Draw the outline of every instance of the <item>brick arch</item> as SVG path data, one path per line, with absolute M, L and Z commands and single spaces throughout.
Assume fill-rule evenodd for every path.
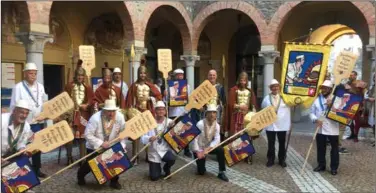
M 1 21 L 4 28 L 8 28 L 10 29 L 5 29 L 5 33 L 9 32 L 13 33 L 22 32 L 26 32 L 30 30 L 30 15 L 28 7 L 26 2 L 18 1 L 5 1 L 1 3 L 3 6 L 1 8 L 3 17 Z M 13 17 L 12 16 L 15 11 L 15 13 L 16 21 L 12 21 Z M 15 25 L 11 27 L 7 24 L 12 24 Z M 19 28 L 17 31 L 16 26 L 17 24 Z
M 193 22 L 194 31 L 192 41 L 192 50 L 197 50 L 197 48 L 200 36 L 201 33 L 208 22 L 208 18 L 214 13 L 223 10 L 227 9 L 231 9 L 239 11 L 243 13 L 249 17 L 256 25 L 260 34 L 262 44 L 263 43 L 268 40 L 267 24 L 264 17 L 260 12 L 260 11 L 250 4 L 242 1 L 231 1 L 229 2 L 219 2 L 213 3 L 209 5 L 199 12 Z
M 271 37 L 270 42 L 267 42 L 276 45 L 278 44 L 278 35 L 284 24 L 291 10 L 300 3 L 303 1 L 294 1 L 292 2 L 287 2 L 280 6 L 277 11 L 273 16 L 268 26 Z M 369 34 L 370 38 L 375 36 L 375 9 L 372 3 L 368 2 L 351 2 L 363 15 L 368 25 Z
M 146 29 L 149 21 L 153 13 L 159 8 L 163 6 L 169 6 L 175 9 L 180 14 L 182 18 L 169 18 L 169 19 L 179 30 L 180 31 L 183 44 L 183 47 L 184 53 L 190 53 L 192 48 L 191 44 L 192 24 L 191 20 L 188 14 L 188 13 L 184 7 L 180 2 L 167 1 L 164 1 L 160 2 L 150 2 L 143 12 L 144 13 L 143 17 L 139 23 L 138 21 L 139 27 L 140 31 L 136 34 L 136 39 L 140 40 L 144 40 L 145 38 Z

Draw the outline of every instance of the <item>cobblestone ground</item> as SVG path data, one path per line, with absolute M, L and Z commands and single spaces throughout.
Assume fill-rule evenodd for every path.
M 144 152 L 142 155 L 141 163 L 121 175 L 120 179 L 123 189 L 119 191 L 115 191 L 107 185 L 98 185 L 92 174 L 89 174 L 86 178 L 87 185 L 83 187 L 78 186 L 76 182 L 76 174 L 78 166 L 69 169 L 59 175 L 32 189 L 37 192 L 154 192 L 375 192 L 375 149 L 370 145 L 368 140 L 360 141 L 358 144 L 351 141 L 344 140 L 344 145 L 352 154 L 340 156 L 340 166 L 338 176 L 332 176 L 329 171 L 320 173 L 312 172 L 312 167 L 316 167 L 316 150 L 315 143 L 304 174 L 300 176 L 300 170 L 303 164 L 306 152 L 312 139 L 310 135 L 293 134 L 291 138 L 287 160 L 288 167 L 283 168 L 276 164 L 270 168 L 265 167 L 266 159 L 267 144 L 264 135 L 254 141 L 254 145 L 256 149 L 256 153 L 253 157 L 253 164 L 249 165 L 244 162 L 239 163 L 232 167 L 227 169 L 227 175 L 230 179 L 229 183 L 223 182 L 216 177 L 218 168 L 215 158 L 210 156 L 207 165 L 208 173 L 204 176 L 200 176 L 196 175 L 196 166 L 192 164 L 167 181 L 162 180 L 155 182 L 148 180 L 148 166 L 144 159 Z M 61 164 L 57 163 L 58 150 L 42 156 L 43 162 L 43 170 L 50 175 L 64 167 L 65 161 L 65 152 L 63 149 Z M 172 170 L 176 170 L 191 159 L 180 155 Z M 77 149 L 75 149 L 73 154 L 78 155 Z M 130 152 L 131 145 L 129 144 L 127 150 Z M 328 155 L 330 150 L 328 146 Z M 328 159 L 328 167 L 330 163 Z

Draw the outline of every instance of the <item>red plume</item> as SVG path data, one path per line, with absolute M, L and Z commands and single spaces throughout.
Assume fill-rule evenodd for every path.
M 84 60 L 79 59 L 77 63 L 77 68 L 82 67 L 83 61 Z
M 104 68 L 108 68 L 108 62 L 104 62 Z

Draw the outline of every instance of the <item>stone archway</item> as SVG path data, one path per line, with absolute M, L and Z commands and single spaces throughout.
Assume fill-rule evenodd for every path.
M 10 43 L 14 43 L 18 42 L 16 37 L 15 36 L 16 33 L 21 32 L 26 32 L 30 31 L 30 20 L 29 11 L 26 2 L 19 2 L 13 1 L 15 2 L 8 1 L 10 2 L 2 2 L 1 12 L 2 16 L 1 22 L 2 26 L 2 41 L 5 42 Z

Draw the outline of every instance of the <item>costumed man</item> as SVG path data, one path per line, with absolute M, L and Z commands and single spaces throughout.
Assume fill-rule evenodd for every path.
M 176 107 L 169 107 L 168 114 L 169 112 L 169 118 L 173 119 L 184 114 L 185 110 L 185 107 L 183 106 L 180 106 Z M 187 97 L 191 94 L 191 90 L 188 84 L 179 90 L 182 92 L 178 93 L 179 97 L 175 97 L 174 99 L 180 99 L 184 100 L 189 98 Z M 184 71 L 181 69 L 177 69 L 173 71 L 174 79 L 175 80 L 183 80 L 184 78 Z M 184 150 L 184 155 L 188 157 L 192 157 L 192 154 L 189 149 L 189 146 L 187 146 Z M 179 121 L 180 119 L 176 120 Z
M 105 67 L 102 71 L 102 76 L 103 82 L 95 91 L 93 101 L 93 106 L 94 112 L 99 112 L 97 111 L 101 110 L 104 105 L 105 100 L 110 99 L 114 100 L 116 101 L 116 105 L 122 109 L 126 108 L 125 107 L 125 102 L 124 100 L 120 100 L 123 96 L 121 91 L 120 88 L 112 84 L 112 73 L 110 69 L 106 68 Z
M 249 112 L 256 112 L 258 108 L 256 102 L 256 97 L 254 93 L 251 89 L 247 88 L 248 78 L 248 74 L 245 72 L 241 72 L 238 78 L 237 85 L 231 88 L 229 92 L 229 95 L 226 108 L 227 108 L 226 112 L 225 127 L 224 129 L 225 133 L 225 137 L 230 136 L 244 129 L 246 125 L 244 125 L 244 121 L 245 115 Z M 251 164 L 252 157 L 250 155 L 246 161 L 249 164 Z
M 215 86 L 217 93 L 204 107 L 202 110 L 203 110 L 204 112 L 207 107 L 207 105 L 213 104 L 213 105 L 217 106 L 217 123 L 220 124 L 221 128 L 221 135 L 223 135 L 224 134 L 223 129 L 223 117 L 225 113 L 226 98 L 224 88 L 220 83 L 217 83 L 217 71 L 213 69 L 210 69 L 208 73 L 208 79 L 213 86 Z M 202 118 L 204 118 L 204 113 L 202 113 Z M 225 136 L 221 136 L 222 139 Z
M 272 105 L 276 110 L 277 117 L 277 121 L 270 125 L 265 128 L 267 136 L 268 142 L 267 160 L 268 159 L 266 166 L 270 167 L 274 165 L 275 155 L 275 140 L 277 135 L 279 146 L 279 150 L 278 155 L 279 163 L 282 167 L 286 167 L 285 159 L 286 153 L 285 146 L 286 134 L 290 129 L 291 121 L 291 111 L 290 107 L 285 104 L 280 94 L 280 86 L 279 82 L 274 78 L 269 85 L 271 93 L 269 95 L 265 96 L 262 102 L 262 108 L 266 108 Z
M 339 145 L 338 147 L 339 139 L 339 123 L 331 120 L 325 117 L 324 114 L 331 103 L 332 99 L 330 97 L 331 92 L 333 85 L 330 80 L 325 80 L 320 88 L 321 92 L 314 102 L 311 108 L 310 118 L 315 125 L 320 128 L 316 136 L 317 153 L 317 157 L 318 165 L 314 170 L 315 172 L 326 171 L 326 160 L 325 156 L 326 152 L 327 141 L 329 141 L 331 148 L 330 157 L 331 161 L 330 166 L 332 175 L 336 175 L 339 164 Z
M 289 63 L 288 66 L 288 72 L 286 78 L 287 84 L 292 84 L 295 82 L 301 82 L 303 81 L 301 77 L 300 79 L 299 76 L 302 71 L 302 67 L 304 63 L 304 55 L 300 55 L 296 56 L 296 59 L 294 63 Z
M 144 66 L 140 66 L 137 71 L 138 75 L 138 78 L 136 82 L 132 83 L 126 97 L 126 109 L 130 110 L 131 109 L 136 109 L 140 112 L 143 112 L 147 110 L 151 111 L 153 115 L 155 115 L 154 110 L 154 102 L 157 101 L 162 100 L 162 95 L 154 85 L 154 84 L 148 81 L 147 74 L 147 68 Z M 139 150 L 139 146 L 140 140 L 138 139 L 132 142 L 132 154 L 135 155 Z M 137 157 L 134 164 L 137 165 L 138 163 L 138 157 Z M 129 119 L 133 117 L 128 117 Z
M 220 143 L 220 125 L 216 122 L 217 112 L 217 107 L 214 105 L 208 105 L 205 115 L 205 119 L 201 120 L 197 123 L 197 127 L 201 132 L 193 141 L 192 149 L 194 153 L 194 158 L 199 158 L 196 162 L 197 166 L 197 171 L 199 175 L 204 175 L 206 172 L 205 164 L 206 156 L 207 152 L 215 148 L 214 150 L 208 154 L 216 154 L 217 159 L 219 166 L 219 173 L 217 177 L 222 180 L 228 182 L 229 180 L 225 173 L 226 168 L 225 163 L 225 159 L 224 150 L 222 146 L 215 147 Z
M 122 92 L 123 98 L 125 100 L 127 95 L 128 89 L 128 85 L 123 81 L 122 80 L 122 73 L 120 69 L 121 68 L 116 67 L 113 72 L 113 84 L 119 88 L 120 88 Z
M 163 169 L 165 177 L 170 175 L 170 168 L 174 165 L 176 157 L 166 142 L 159 136 L 163 133 L 167 131 L 168 126 L 173 124 L 172 120 L 166 117 L 166 107 L 163 101 L 158 101 L 155 106 L 155 112 L 156 116 L 155 118 L 158 125 L 154 130 L 151 130 L 146 134 L 141 137 L 141 141 L 143 144 L 147 144 L 151 141 L 151 145 L 148 150 L 149 168 L 149 176 L 152 181 L 155 181 L 161 178 L 161 165 L 162 161 L 165 162 Z
M 106 149 L 111 147 L 110 141 L 111 141 L 119 136 L 119 133 L 123 131 L 125 127 L 125 121 L 124 117 L 122 113 L 118 111 L 115 100 L 111 99 L 112 100 L 106 100 L 104 106 L 102 110 L 92 115 L 87 125 L 85 130 L 85 134 L 87 153 L 89 154 L 98 149 L 98 148 L 102 148 Z M 91 171 L 89 165 L 87 161 L 92 159 L 98 155 L 98 153 L 94 153 L 93 155 L 86 159 L 86 161 L 82 164 L 77 173 L 77 177 L 78 183 L 81 186 L 86 184 L 85 180 L 85 176 Z M 119 178 L 118 176 L 111 178 L 110 187 L 117 189 L 121 189 L 121 184 L 118 182 Z M 121 144 L 125 151 L 126 145 L 126 139 L 121 139 Z
M 84 68 L 82 68 L 82 60 L 78 60 L 77 67 L 75 71 L 74 77 L 72 82 L 66 85 L 65 90 L 69 95 L 72 99 L 74 103 L 74 107 L 73 114 L 69 113 L 66 115 L 70 117 L 66 118 L 71 125 L 76 140 L 78 140 L 80 153 L 80 157 L 85 156 L 86 151 L 85 146 L 85 142 L 84 135 L 86 126 L 91 114 L 90 105 L 93 99 L 93 91 L 91 87 L 85 83 L 86 72 Z M 73 163 L 72 153 L 73 145 L 73 141 L 66 144 L 67 158 L 67 165 Z
M 35 133 L 43 129 L 44 127 L 45 120 L 37 118 L 42 111 L 42 106 L 44 101 L 43 99 L 46 95 L 44 87 L 41 83 L 37 82 L 37 67 L 35 63 L 26 63 L 24 70 L 24 80 L 16 84 L 12 91 L 12 95 L 10 105 L 11 111 L 15 106 L 17 101 L 22 100 L 29 101 L 30 105 L 30 111 L 27 120 L 28 123 L 30 123 L 31 130 Z M 32 166 L 37 176 L 43 178 L 48 176 L 41 171 L 41 152 L 38 152 L 32 155 Z
M 354 89 L 357 78 L 358 73 L 356 71 L 352 71 L 350 74 L 350 75 L 347 82 L 346 81 L 345 88 L 348 90 L 356 91 Z M 345 139 L 354 139 L 358 137 L 355 134 L 355 130 L 354 132 L 356 125 L 355 127 L 356 122 L 355 120 L 359 117 L 355 117 L 353 122 L 351 122 L 350 127 L 349 125 L 351 131 L 351 135 L 347 138 Z M 340 151 L 342 153 L 348 153 L 347 149 L 345 148 L 341 148 Z M 340 135 L 340 137 L 344 134 Z M 344 129 L 345 128 L 341 129 L 344 130 Z M 342 140 L 341 138 L 340 141 Z

